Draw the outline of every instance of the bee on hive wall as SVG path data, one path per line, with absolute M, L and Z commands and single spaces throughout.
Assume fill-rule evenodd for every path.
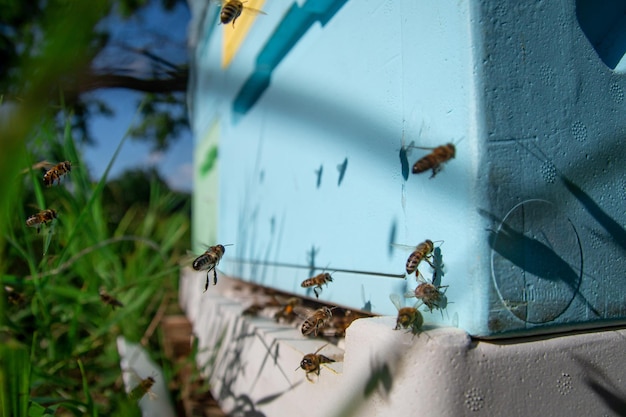
M 220 20 L 221 24 L 227 24 L 232 22 L 233 28 L 237 19 L 242 13 L 244 11 L 251 14 L 262 14 L 267 15 L 264 11 L 244 6 L 244 2 L 237 0 L 217 0 L 221 2 L 222 6 L 220 13 Z
M 49 186 L 53 185 L 56 180 L 59 184 L 62 177 L 70 172 L 72 168 L 71 161 L 65 161 L 59 163 L 51 168 L 44 174 L 43 179 L 44 184 L 49 187 Z
M 333 279 L 329 273 L 321 273 L 313 277 L 306 279 L 301 283 L 301 287 L 305 288 L 314 287 L 313 290 L 315 294 L 316 298 L 319 298 L 319 294 L 322 290 L 322 285 L 328 285 L 328 283 L 333 281 Z
M 427 239 L 415 247 L 415 249 L 409 256 L 406 263 L 406 271 L 409 276 L 418 269 L 419 265 L 422 261 L 426 261 L 430 266 L 434 268 L 434 266 L 431 260 L 434 247 L 433 241 Z M 415 273 L 419 275 L 419 272 Z
M 420 277 L 418 278 L 421 282 L 415 289 L 413 293 L 407 293 L 406 297 L 414 297 L 423 302 L 424 305 L 428 308 L 431 313 L 433 309 L 443 309 L 447 304 L 447 300 L 445 296 L 445 289 L 449 286 L 435 286 L 432 282 L 427 282 L 424 278 Z M 440 291 L 443 287 L 444 291 Z
M 443 168 L 443 164 L 451 159 L 455 158 L 456 149 L 454 143 L 450 143 L 434 148 L 415 147 L 421 149 L 430 149 L 432 152 L 421 158 L 413 165 L 412 170 L 413 174 L 418 174 L 432 169 L 432 174 L 430 178 L 434 178 L 438 172 L 440 172 Z
M 398 313 L 394 330 L 398 330 L 401 328 L 405 329 L 410 328 L 413 334 L 417 334 L 420 332 L 423 325 L 423 315 L 417 310 L 416 306 L 410 307 L 403 307 L 402 301 L 400 296 L 396 294 L 391 294 L 390 299 L 398 311 Z
M 39 212 L 27 218 L 26 223 L 27 227 L 35 227 L 37 230 L 38 234 L 42 225 L 46 225 L 50 222 L 57 218 L 57 214 L 55 210 L 50 209 L 46 209 Z
M 323 329 L 332 318 L 332 312 L 330 308 L 326 307 L 323 307 L 316 310 L 313 314 L 306 318 L 301 327 L 301 331 L 304 336 L 309 335 L 312 333 L 317 337 L 318 332 Z
M 306 377 L 309 382 L 314 382 L 314 380 L 310 378 L 310 374 L 315 373 L 319 377 L 321 364 L 335 362 L 335 360 L 327 357 L 317 353 L 327 346 L 327 343 L 318 349 L 313 353 L 306 354 L 303 358 L 300 364 L 300 368 L 306 371 Z

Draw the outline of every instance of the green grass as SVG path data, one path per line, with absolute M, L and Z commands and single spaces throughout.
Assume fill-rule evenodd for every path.
M 3 416 L 50 415 L 132 415 L 138 413 L 136 405 L 128 401 L 123 388 L 115 339 L 120 334 L 134 342 L 143 342 L 153 352 L 160 352 L 158 334 L 146 334 L 154 315 L 164 298 L 175 299 L 177 290 L 178 262 L 189 243 L 189 207 L 184 197 L 171 192 L 156 178 L 144 180 L 150 200 L 117 203 L 107 176 L 126 139 L 121 137 L 119 146 L 103 177 L 93 184 L 68 126 L 59 140 L 56 132 L 44 124 L 25 133 L 22 147 L 17 146 L 15 159 L 22 164 L 13 164 L 8 174 L 15 186 L 0 188 L 6 209 L 0 215 L 2 235 L 0 274 L 2 286 L 12 287 L 13 293 L 9 294 L 0 289 L 0 343 L 0 407 Z M 46 152 L 69 159 L 75 167 L 62 183 L 48 188 L 43 186 L 41 171 L 32 169 L 21 172 L 43 157 L 51 161 Z M 54 208 L 59 217 L 39 233 L 24 224 L 27 216 L 45 208 Z M 113 309 L 99 300 L 98 289 L 102 286 L 124 304 L 124 308 Z M 117 210 L 118 221 L 111 222 L 112 210 Z M 17 294 L 12 303 L 8 301 L 8 296 Z M 155 360 L 162 361 L 158 354 L 153 354 Z

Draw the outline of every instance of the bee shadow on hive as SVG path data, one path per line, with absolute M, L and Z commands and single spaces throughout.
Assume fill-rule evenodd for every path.
M 542 170 L 547 166 L 551 167 L 553 176 L 559 179 L 567 191 L 586 209 L 587 213 L 597 221 L 612 237 L 617 245 L 624 251 L 626 251 L 626 230 L 613 218 L 593 199 L 583 189 L 581 185 L 577 184 L 562 172 L 548 155 L 535 142 L 529 145 L 517 140 L 518 145 L 535 158 L 542 163 Z M 613 166 L 624 166 L 626 163 L 626 153 L 622 152 L 614 152 L 615 149 L 620 149 L 623 139 L 617 136 L 611 139 L 612 143 L 605 145 L 602 150 L 593 147 L 593 153 L 591 152 L 569 164 L 571 166 L 576 166 L 576 173 L 591 173 L 597 170 L 597 161 L 611 161 Z M 615 181 L 615 178 L 603 178 L 605 182 Z M 609 170 L 602 170 L 598 175 L 605 175 Z
M 578 242 L 581 262 L 580 273 L 576 272 L 573 267 L 552 248 L 549 242 L 545 243 L 520 231 L 509 225 L 502 219 L 483 209 L 478 209 L 479 214 L 487 218 L 499 226 L 498 230 L 488 229 L 488 243 L 492 250 L 518 268 L 543 280 L 556 283 L 562 282 L 571 290 L 572 296 L 556 317 L 551 317 L 549 321 L 554 320 L 567 310 L 576 296 L 580 297 L 588 309 L 600 318 L 600 313 L 586 298 L 580 291 L 582 280 L 582 249 L 578 235 L 573 225 L 569 222 L 572 227 Z
M 572 354 L 574 360 L 579 364 L 583 371 L 583 381 L 601 400 L 604 405 L 618 415 L 622 416 L 626 416 L 626 393 L 609 378 L 604 371 L 595 364 L 593 364 L 586 359 Z
M 372 362 L 370 366 L 370 375 L 364 387 L 363 392 L 365 398 L 369 398 L 374 392 L 378 392 L 383 398 L 387 398 L 393 387 L 393 377 L 389 366 L 387 362 L 379 363 Z

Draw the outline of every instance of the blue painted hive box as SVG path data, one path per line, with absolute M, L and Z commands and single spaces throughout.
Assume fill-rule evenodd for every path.
M 195 136 L 194 251 L 203 252 L 203 245 L 230 244 L 218 268 L 228 275 L 300 295 L 314 296 L 300 282 L 322 272 L 330 272 L 334 280 L 322 289 L 319 300 L 390 316 L 397 312 L 388 295 L 410 293 L 418 284 L 414 275 L 404 279 L 406 260 L 418 244 L 430 238 L 441 257 L 437 259 L 448 304 L 444 311 L 424 312 L 426 322 L 458 326 L 473 335 L 491 337 L 618 324 L 626 318 L 626 237 L 625 110 L 626 7 L 619 2 L 462 0 L 458 1 L 372 0 L 307 0 L 276 2 L 249 1 L 234 24 L 219 25 L 219 5 L 194 0 L 191 36 L 193 82 L 190 88 L 190 113 Z M 415 162 L 448 142 L 455 146 L 455 154 L 427 160 L 426 169 L 439 164 L 440 172 L 411 173 Z M 434 270 L 424 261 L 418 267 L 428 281 Z

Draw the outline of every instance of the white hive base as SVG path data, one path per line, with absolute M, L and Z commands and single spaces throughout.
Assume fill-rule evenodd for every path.
M 367 416 L 413 415 L 426 416 L 520 416 L 539 415 L 560 416 L 623 415 L 626 411 L 626 365 L 626 331 L 622 329 L 493 341 L 473 340 L 460 329 L 428 327 L 418 337 L 403 331 L 394 331 L 395 317 L 380 317 L 356 320 L 348 329 L 343 350 L 333 345 L 327 345 L 321 353 L 339 361 L 322 367 L 321 372 L 315 383 L 308 382 L 299 366 L 302 357 L 326 343 L 322 340 L 304 338 L 297 328 L 278 324 L 266 317 L 242 317 L 241 312 L 252 303 L 255 296 L 237 289 L 237 281 L 221 277 L 219 283 L 203 293 L 204 275 L 186 269 L 181 278 L 181 304 L 193 325 L 193 332 L 199 339 L 198 365 L 210 379 L 213 394 L 227 413 L 237 415 L 246 412 L 256 412 L 268 416 L 295 415 L 299 417 L 344 415 Z

